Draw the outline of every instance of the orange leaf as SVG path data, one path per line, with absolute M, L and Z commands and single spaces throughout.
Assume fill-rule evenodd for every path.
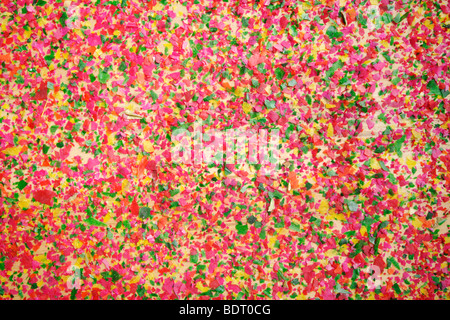
M 299 185 L 299 183 L 295 172 L 291 171 L 289 174 L 290 184 L 291 182 L 291 187 L 294 189 L 298 189 Z

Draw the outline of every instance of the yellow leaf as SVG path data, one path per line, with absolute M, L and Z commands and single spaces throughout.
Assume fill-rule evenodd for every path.
M 145 140 L 143 144 L 144 148 L 145 151 L 151 153 L 155 150 L 154 149 L 152 142 L 148 140 Z
M 78 249 L 82 247 L 82 242 L 80 240 L 76 239 L 72 242 L 72 243 L 75 248 Z
M 19 154 L 21 152 L 22 148 L 21 146 L 17 147 L 11 147 L 4 150 L 2 152 L 6 154 L 11 156 L 15 156 Z
M 406 160 L 406 163 L 410 170 L 414 167 L 415 167 L 416 163 L 417 162 L 412 159 L 408 157 Z
M 246 102 L 243 103 L 243 107 L 242 107 L 244 112 L 248 114 L 252 109 L 252 106 Z
M 82 32 L 81 29 L 75 29 L 74 32 L 81 37 L 85 37 L 84 36 Z
M 321 202 L 321 203 L 319 207 L 319 212 L 322 214 L 324 214 L 328 212 L 329 208 L 328 200 L 324 199 Z
M 105 216 L 103 220 L 104 223 L 106 223 L 110 220 L 111 216 L 111 214 L 109 213 L 106 215 Z
M 421 134 L 417 132 L 417 131 L 413 129 L 412 132 L 413 137 L 417 140 L 419 140 L 421 138 Z
M 54 208 L 53 210 L 52 208 L 53 215 L 55 218 L 59 216 L 60 216 L 63 211 L 61 208 Z
M 423 295 L 427 297 L 429 296 L 429 295 L 428 291 L 424 288 L 421 288 L 420 290 Z
M 34 259 L 39 262 L 43 263 L 47 263 L 49 261 L 46 257 L 46 255 L 38 255 L 40 256 L 35 256 Z
M 270 236 L 268 247 L 271 249 L 273 249 L 276 241 L 278 239 L 274 236 Z
M 371 165 L 372 169 L 377 170 L 379 170 L 381 168 L 379 162 L 373 158 L 371 160 Z
M 241 87 L 237 87 L 235 90 L 235 95 L 239 97 L 243 97 L 244 95 L 244 89 Z
M 325 254 L 326 257 L 332 258 L 338 255 L 338 252 L 337 251 L 333 249 L 330 249 L 326 251 Z
M 30 207 L 31 199 L 26 198 L 26 196 L 22 194 L 19 196 L 19 200 L 18 204 L 21 209 L 29 208 Z
M 422 227 L 422 222 L 418 219 L 414 218 L 414 220 L 410 223 L 412 223 L 414 227 L 418 229 L 418 228 Z
M 433 30 L 434 27 L 433 22 L 427 19 L 426 21 L 425 19 L 424 25 L 431 30 Z
M 362 236 L 365 236 L 367 234 L 367 230 L 365 226 L 363 226 L 360 228 L 360 232 Z
M 330 122 L 328 125 L 327 135 L 328 137 L 332 137 L 334 135 L 334 131 L 333 126 Z
M 116 140 L 115 138 L 115 134 L 113 133 L 111 133 L 108 137 L 108 143 L 109 145 L 113 145 L 114 144 Z
M 158 51 L 163 54 L 165 54 L 165 51 L 167 47 L 167 51 L 168 55 L 171 55 L 173 51 L 173 45 L 169 42 L 161 42 L 157 47 Z
M 199 282 L 196 284 L 196 288 L 203 293 L 209 291 L 209 288 L 202 286 L 204 285 L 200 282 Z
M 54 7 L 52 6 L 48 6 L 45 10 L 47 14 L 47 16 L 51 14 L 50 13 L 54 10 Z
M 133 284 L 139 282 L 140 278 L 139 276 L 136 276 L 128 283 Z
M 236 273 L 235 271 L 234 278 L 235 280 L 240 279 L 245 279 L 249 278 L 249 275 L 244 272 L 245 271 L 239 270 Z M 238 284 L 238 281 L 237 282 Z
M 129 183 L 127 179 L 123 179 L 125 180 L 122 180 L 122 193 L 126 193 L 128 190 Z
M 97 58 L 103 54 L 103 51 L 99 49 L 96 49 L 94 53 L 94 56 Z

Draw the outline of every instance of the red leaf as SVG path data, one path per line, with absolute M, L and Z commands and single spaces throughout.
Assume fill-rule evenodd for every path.
M 272 123 L 277 121 L 279 118 L 279 116 L 275 111 L 271 110 L 268 115 L 268 117 L 271 121 Z
M 43 204 L 48 204 L 46 205 L 52 206 L 53 204 L 53 200 L 52 198 L 56 196 L 56 193 L 52 191 L 46 190 L 38 190 L 33 193 L 33 196 L 36 201 Z
M 34 98 L 37 100 L 43 100 L 47 99 L 47 83 L 45 82 L 41 82 L 41 84 L 39 88 L 36 93 Z
M 215 279 L 211 281 L 210 284 L 210 288 L 214 290 L 215 289 L 220 286 L 219 282 Z
M 377 256 L 374 260 L 374 264 L 378 266 L 380 269 L 380 274 L 383 273 L 384 269 L 386 266 L 386 264 L 381 256 Z
M 281 28 L 285 29 L 284 28 L 287 26 L 288 22 L 288 19 L 287 18 L 283 16 L 282 18 L 281 16 L 280 23 Z
M 136 200 L 136 199 L 135 197 L 131 204 L 130 209 L 132 214 L 134 215 L 138 215 L 139 213 L 139 206 Z

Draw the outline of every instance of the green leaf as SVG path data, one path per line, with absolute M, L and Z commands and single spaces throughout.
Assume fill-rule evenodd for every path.
M 49 146 L 44 144 L 43 147 L 43 153 L 46 154 L 47 154 L 50 148 Z
M 106 271 L 101 273 L 102 277 L 106 280 L 107 280 L 111 279 L 114 283 L 121 279 L 123 277 L 115 270 L 111 270 L 110 272 Z
M 284 70 L 280 68 L 276 68 L 275 71 L 275 75 L 278 80 L 282 80 L 285 75 L 285 71 Z
M 385 13 L 381 16 L 381 20 L 386 24 L 390 23 L 391 21 L 392 23 L 393 18 L 391 14 L 387 12 Z
M 274 227 L 277 228 L 284 228 L 285 226 L 284 222 L 282 219 L 281 221 L 274 224 Z
M 261 231 L 259 237 L 260 235 L 260 239 L 265 240 L 266 238 L 266 233 L 264 227 Z
M 55 134 L 55 133 L 58 128 L 58 126 L 54 125 L 50 127 L 50 130 L 51 134 Z
M 398 182 L 395 176 L 391 173 L 388 175 L 388 178 L 390 182 L 390 183 L 395 184 L 399 183 Z
M 281 200 L 283 196 L 282 193 L 281 193 L 277 190 L 275 190 L 272 192 L 269 191 L 269 197 L 270 199 L 275 198 L 279 199 Z
M 237 233 L 240 235 L 246 235 L 248 230 L 248 226 L 246 225 L 238 224 L 236 225 Z
M 394 148 L 399 157 L 403 157 L 401 156 L 403 155 L 401 149 L 404 142 L 406 138 L 406 135 L 403 135 L 400 139 L 396 140 L 394 144 Z
M 377 229 L 380 230 L 388 226 L 389 222 L 388 221 L 384 221 L 382 222 L 381 222 Z
M 381 168 L 385 171 L 389 172 L 389 170 L 386 166 L 383 161 L 378 161 L 380 165 Z
M 50 64 L 54 58 L 55 57 L 54 54 L 53 50 L 51 50 L 50 54 L 45 56 L 44 59 L 45 61 L 46 59 L 47 64 L 49 64 L 50 66 Z
M 291 226 L 290 224 L 289 229 L 296 232 L 300 232 L 301 231 L 300 226 L 300 225 L 295 223 L 291 223 Z
M 139 210 L 139 217 L 143 219 L 150 217 L 151 213 L 151 211 L 149 207 L 141 207 Z
M 336 293 L 345 294 L 350 294 L 352 293 L 348 291 L 344 289 L 343 289 L 339 283 L 337 283 L 336 288 Z
M 396 78 L 393 78 L 391 82 L 395 85 L 396 85 L 402 80 L 398 77 L 394 77 Z
M 100 70 L 98 78 L 100 83 L 105 84 L 106 84 L 109 79 L 110 79 L 110 75 L 107 72 L 101 71 Z
M 350 211 L 354 212 L 358 210 L 358 204 L 351 200 L 347 200 L 347 204 Z
M 398 22 L 399 23 L 409 16 L 409 12 L 405 13 L 405 14 L 401 16 Z
M 26 181 L 22 180 L 17 183 L 17 188 L 20 190 L 22 190 L 28 185 Z
M 351 83 L 346 74 L 344 77 L 339 80 L 339 85 L 351 85 Z
M 401 270 L 402 269 L 399 263 L 392 257 L 388 257 L 387 260 L 387 262 L 389 262 L 393 264 L 398 270 Z
M 194 254 L 196 255 L 190 255 L 190 262 L 196 264 L 198 262 L 198 258 L 199 258 L 198 254 Z
M 84 61 L 80 59 L 79 62 L 78 66 L 80 70 L 84 70 L 85 66 L 86 68 L 86 63 Z
M 70 300 L 74 300 L 76 299 L 76 295 L 78 291 L 76 288 L 73 288 L 71 292 L 70 299 Z
M 375 221 L 372 217 L 368 216 L 367 215 L 361 223 L 364 227 L 365 226 L 368 231 L 370 231 L 371 226 Z
M 220 294 L 225 292 L 225 287 L 222 285 L 219 286 L 214 290 L 219 293 L 220 293 Z
M 64 11 L 63 11 L 60 18 L 59 19 L 60 24 L 64 27 L 66 27 L 66 20 L 68 20 L 68 16 L 66 12 Z
M 433 79 L 427 83 L 427 88 L 431 91 L 429 92 L 435 95 L 441 95 L 441 90 L 440 90 L 438 85 L 434 79 Z
M 123 61 L 122 61 L 118 69 L 118 70 L 123 72 L 124 71 L 127 69 L 127 64 Z
M 272 109 L 276 107 L 276 101 L 272 100 L 265 100 L 265 105 L 268 109 Z
M 155 101 L 159 98 L 158 97 L 157 93 L 152 90 L 151 89 L 150 94 L 153 100 L 153 102 L 157 102 Z
M 399 283 L 395 283 L 393 286 L 394 289 L 397 294 L 401 294 L 402 291 L 401 290 L 398 284 Z
M 247 222 L 250 224 L 254 224 L 256 222 L 256 218 L 255 216 L 251 216 L 247 218 Z
M 387 52 L 382 52 L 383 57 L 390 63 L 391 63 L 391 64 L 395 62 L 395 61 L 392 60 Z
M 326 73 L 326 78 L 327 76 L 329 78 L 333 76 L 336 71 L 344 66 L 343 62 L 341 60 L 337 60 L 330 68 Z
M 359 13 L 361 14 L 358 14 L 357 19 L 358 23 L 362 25 L 361 26 L 364 28 L 367 28 L 367 20 L 368 19 L 364 18 L 363 14 Z
M 171 202 L 169 207 L 172 208 L 179 207 L 180 206 L 178 201 L 173 201 L 175 202 Z
M 385 146 L 380 146 L 376 148 L 374 152 L 377 153 L 382 153 L 386 150 Z
M 92 217 L 90 217 L 84 220 L 84 222 L 88 224 L 88 225 L 102 227 L 104 227 L 108 226 L 104 223 Z
M 327 29 L 326 33 L 331 39 L 336 38 L 342 37 L 343 33 L 338 31 L 335 27 L 336 26 L 331 26 Z

